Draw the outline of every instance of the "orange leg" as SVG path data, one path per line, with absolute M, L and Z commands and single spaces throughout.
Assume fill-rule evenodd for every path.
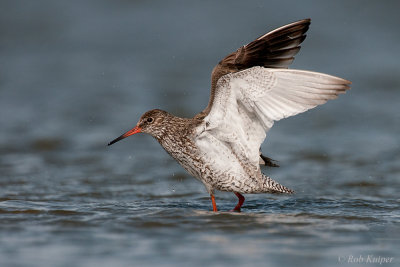
M 236 196 L 237 196 L 239 200 L 238 199 L 238 203 L 232 211 L 236 212 L 240 212 L 241 211 L 241 207 L 243 204 L 245 200 L 244 196 L 237 192 L 234 192 Z
M 211 197 L 211 199 L 213 207 L 213 211 L 216 212 L 218 211 L 217 208 L 214 195 L 210 195 Z

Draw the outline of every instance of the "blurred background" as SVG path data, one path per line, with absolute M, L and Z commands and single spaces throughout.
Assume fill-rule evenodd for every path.
M 293 1 L 103 1 L 21 1 L 1 0 L 0 5 L 0 266 L 128 266 L 159 265 L 166 266 L 211 264 L 215 266 L 236 265 L 289 266 L 295 262 L 299 266 L 322 266 L 353 265 L 352 257 L 393 257 L 391 264 L 399 264 L 399 230 L 400 122 L 399 1 Z M 312 18 L 311 28 L 291 68 L 318 71 L 345 78 L 353 82 L 351 90 L 337 99 L 308 112 L 276 123 L 263 145 L 264 153 L 280 162 L 281 167 L 263 171 L 297 193 L 292 196 L 270 195 L 247 195 L 242 214 L 225 213 L 212 214 L 209 197 L 203 185 L 188 175 L 150 136 L 136 135 L 107 148 L 107 143 L 135 125 L 141 114 L 150 109 L 160 108 L 182 117 L 191 117 L 204 108 L 208 102 L 211 69 L 226 55 L 270 30 L 303 18 Z M 217 193 L 217 203 L 221 210 L 230 210 L 237 202 L 232 193 Z

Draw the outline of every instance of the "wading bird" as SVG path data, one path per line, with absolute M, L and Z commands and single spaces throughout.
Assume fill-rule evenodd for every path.
M 208 106 L 192 118 L 180 118 L 162 110 L 156 109 L 145 112 L 141 117 L 135 127 L 109 143 L 110 145 L 122 139 L 137 133 L 147 133 L 154 137 L 169 154 L 185 169 L 204 184 L 212 200 L 213 211 L 217 211 L 214 194 L 215 190 L 233 192 L 240 199 L 233 211 L 239 211 L 245 199 L 242 193 L 292 193 L 293 191 L 275 181 L 261 172 L 260 165 L 277 166 L 271 159 L 261 154 L 260 147 L 275 121 L 301 113 L 324 103 L 349 89 L 349 81 L 325 74 L 309 71 L 288 69 L 306 36 L 310 23 L 310 19 L 305 19 L 281 27 L 265 34 L 222 59 L 213 69 L 211 79 L 211 93 Z

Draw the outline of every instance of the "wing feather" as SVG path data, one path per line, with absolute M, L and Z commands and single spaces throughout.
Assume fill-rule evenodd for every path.
M 239 72 L 228 74 L 220 78 L 217 84 L 217 88 L 212 107 L 209 113 L 204 119 L 207 126 L 205 130 L 212 134 L 215 138 L 229 145 L 238 158 L 251 165 L 257 171 L 259 167 L 259 149 L 274 121 L 298 114 L 322 104 L 331 99 L 335 98 L 349 89 L 349 81 L 329 75 L 310 71 L 282 69 L 273 69 L 256 66 Z
M 236 51 L 230 54 L 220 61 L 213 69 L 211 77 L 211 90 L 210 99 L 207 107 L 200 113 L 196 116 L 202 118 L 208 114 L 212 107 L 217 88 L 217 81 L 223 76 L 229 73 L 234 73 L 256 66 L 261 66 L 271 68 L 287 68 L 293 61 L 295 55 L 299 52 L 301 43 L 305 40 L 307 31 L 311 22 L 311 19 L 303 19 L 280 27 L 261 36 L 248 44 L 241 47 Z

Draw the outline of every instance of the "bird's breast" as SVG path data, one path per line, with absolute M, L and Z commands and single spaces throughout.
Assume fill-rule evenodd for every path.
M 200 152 L 194 141 L 195 136 L 181 136 L 178 138 L 166 138 L 160 143 L 165 150 L 185 169 L 192 175 L 197 178 L 201 177 L 202 168 L 204 168 L 204 163 L 201 157 Z

